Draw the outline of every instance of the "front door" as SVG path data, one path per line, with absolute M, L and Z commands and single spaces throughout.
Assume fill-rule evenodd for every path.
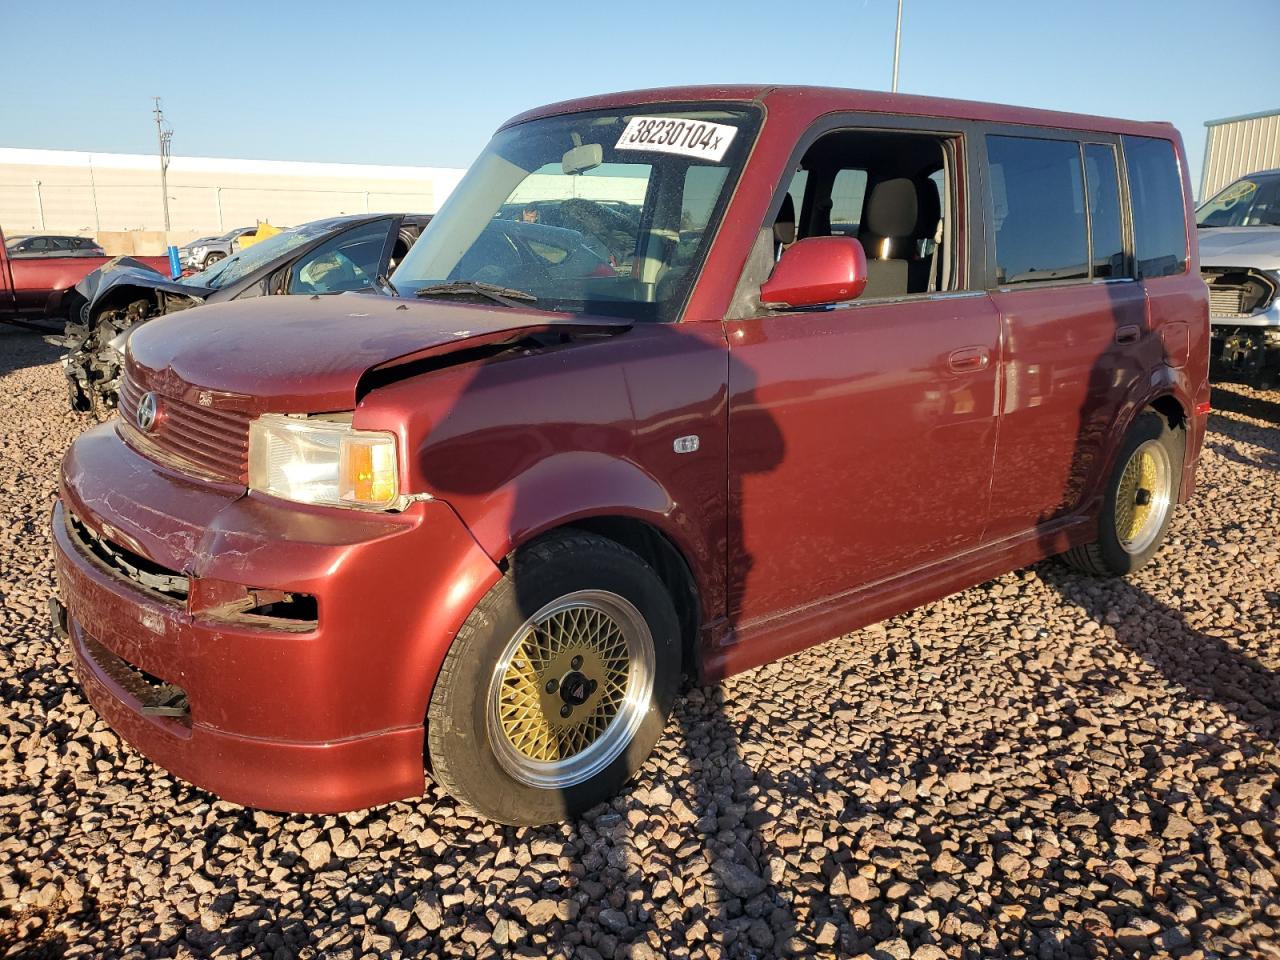
M 737 626 L 923 566 L 978 545 L 985 525 L 995 441 L 999 322 L 995 308 L 984 293 L 960 293 L 892 302 L 856 302 L 829 311 L 793 313 L 725 321 L 730 354 L 728 615 Z

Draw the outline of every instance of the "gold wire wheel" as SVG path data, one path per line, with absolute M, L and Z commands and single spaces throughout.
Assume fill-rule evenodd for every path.
M 567 594 L 535 613 L 515 632 L 496 665 L 489 688 L 487 727 L 497 758 L 507 772 L 522 783 L 549 789 L 565 788 L 592 778 L 618 757 L 632 739 L 650 704 L 654 674 L 654 644 L 643 615 L 628 601 L 615 593 L 591 590 Z
M 1146 550 L 1159 534 L 1171 504 L 1171 469 L 1167 449 L 1157 440 L 1148 440 L 1138 447 L 1125 465 L 1118 482 L 1115 500 L 1114 519 L 1116 533 L 1122 548 L 1132 554 L 1139 554 Z

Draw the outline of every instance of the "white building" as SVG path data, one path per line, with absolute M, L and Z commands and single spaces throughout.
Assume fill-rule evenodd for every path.
M 173 156 L 167 172 L 171 243 L 262 221 L 285 227 L 327 216 L 372 212 L 435 212 L 463 174 L 461 169 L 403 166 L 225 159 Z M 0 148 L 0 225 L 7 235 L 41 232 L 95 235 L 127 231 L 161 232 L 165 229 L 158 156 L 8 148 Z

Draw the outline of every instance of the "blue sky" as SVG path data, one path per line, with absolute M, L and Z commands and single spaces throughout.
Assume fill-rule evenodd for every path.
M 465 166 L 506 117 L 540 103 L 610 90 L 693 82 L 791 82 L 888 89 L 897 0 L 870 0 L 710 3 L 694 1 L 597 4 L 242 2 L 21 3 L 2 0 L 0 54 L 7 82 L 0 97 L 0 146 L 143 152 L 156 149 L 150 97 L 160 94 L 174 131 L 174 155 Z M 1278 0 L 1226 0 L 1209 5 L 1188 0 L 905 0 L 900 90 L 1171 122 L 1181 128 L 1197 183 L 1207 119 L 1280 107 L 1280 61 L 1261 38 L 1274 32 Z

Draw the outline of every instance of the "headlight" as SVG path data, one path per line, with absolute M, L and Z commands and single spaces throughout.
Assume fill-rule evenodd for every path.
M 395 435 L 383 432 L 356 430 L 349 423 L 319 419 L 307 419 L 267 414 L 249 424 L 249 485 L 252 489 L 297 502 L 374 509 L 391 509 L 400 499 Z

